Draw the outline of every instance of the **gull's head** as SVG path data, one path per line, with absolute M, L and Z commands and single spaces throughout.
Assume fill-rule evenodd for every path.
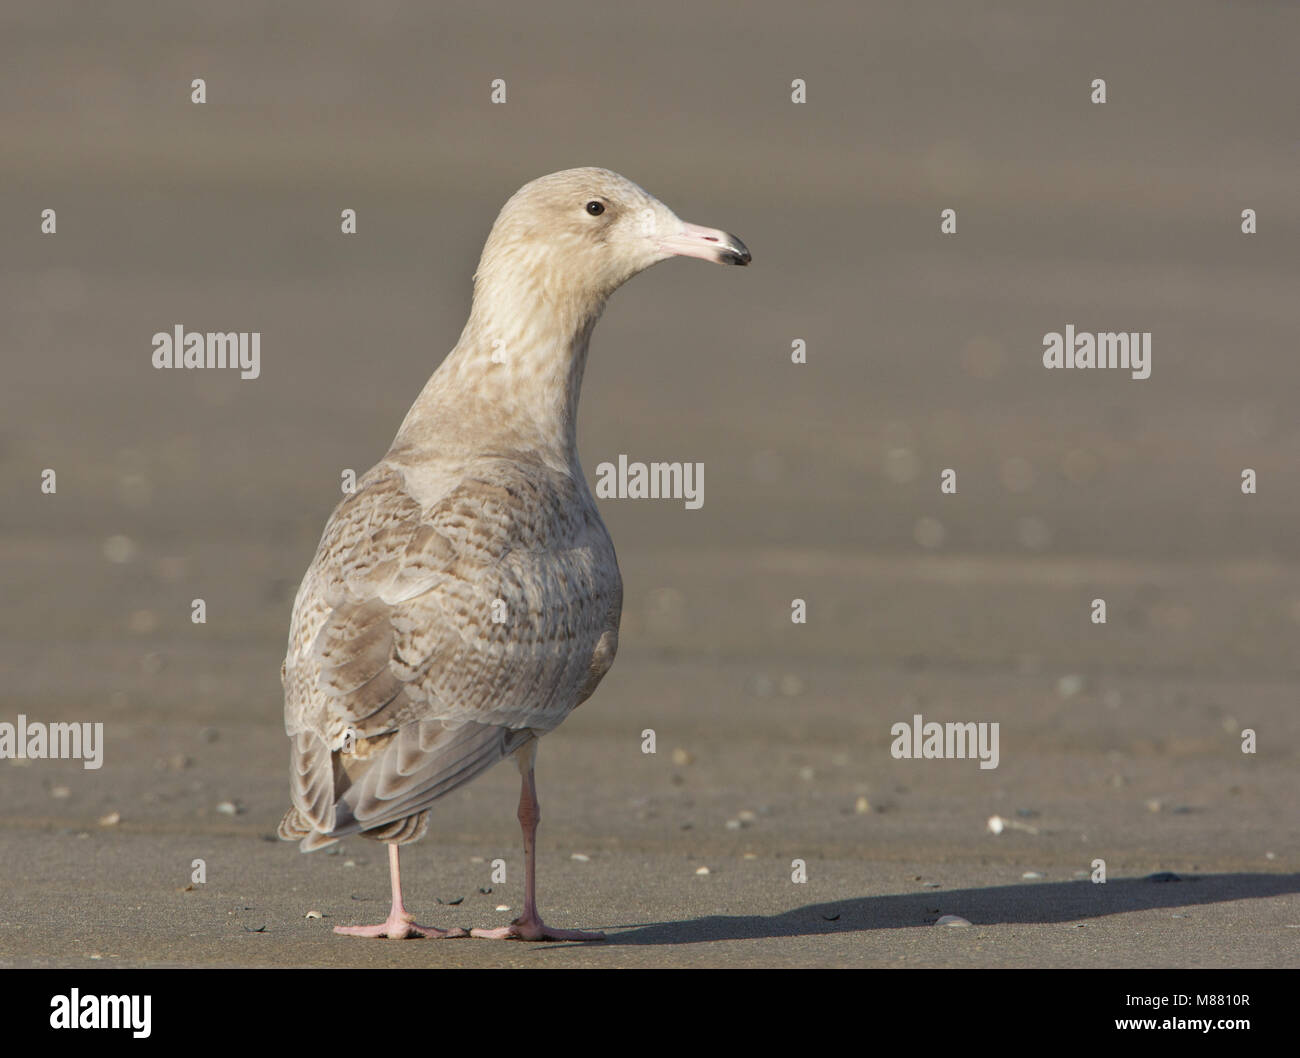
M 683 222 L 666 206 L 631 181 L 609 170 L 590 167 L 555 172 L 524 185 L 504 206 L 486 243 L 476 279 L 496 275 L 508 282 L 526 282 L 531 278 L 547 298 L 565 297 L 600 303 L 631 277 L 658 262 L 674 256 L 690 256 L 724 264 L 747 265 L 752 257 L 740 239 L 726 232 Z

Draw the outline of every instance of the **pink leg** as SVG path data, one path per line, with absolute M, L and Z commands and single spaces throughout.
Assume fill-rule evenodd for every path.
M 540 816 L 540 807 L 536 792 L 534 769 L 536 740 L 519 753 L 519 765 L 522 776 L 522 782 L 518 813 L 523 836 L 525 859 L 525 894 L 523 914 L 514 920 L 509 926 L 492 929 L 475 928 L 470 931 L 472 936 L 489 939 L 512 939 L 534 941 L 592 941 L 605 939 L 605 933 L 555 929 L 545 925 L 537 911 L 535 893 L 535 835 Z
M 389 861 L 392 890 L 392 905 L 387 922 L 372 926 L 336 926 L 334 932 L 345 935 L 367 937 L 386 937 L 390 939 L 405 939 L 411 937 L 446 938 L 463 937 L 467 935 L 463 929 L 457 928 L 446 930 L 416 924 L 412 915 L 405 910 L 402 898 L 399 865 L 399 850 L 397 844 L 389 844 Z

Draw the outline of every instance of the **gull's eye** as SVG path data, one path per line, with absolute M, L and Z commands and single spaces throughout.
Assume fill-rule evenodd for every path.
M 605 211 L 605 206 L 599 200 L 591 200 L 586 205 L 586 210 L 590 215 L 595 216 L 601 215 Z

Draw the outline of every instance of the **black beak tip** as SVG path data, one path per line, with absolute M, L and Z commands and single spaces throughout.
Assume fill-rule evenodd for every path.
M 720 255 L 721 263 L 740 266 L 746 266 L 750 264 L 752 259 L 751 253 L 745 245 L 738 237 L 728 235 L 730 245 Z

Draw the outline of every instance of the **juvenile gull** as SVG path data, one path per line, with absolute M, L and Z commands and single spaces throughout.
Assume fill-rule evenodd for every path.
M 609 170 L 579 167 L 527 183 L 506 203 L 489 234 L 475 275 L 473 306 L 460 340 L 426 384 L 385 456 L 334 510 L 296 597 L 283 676 L 293 802 L 278 833 L 308 852 L 355 833 L 388 843 L 393 906 L 385 923 L 335 928 L 342 934 L 386 938 L 466 936 L 464 930 L 417 925 L 402 903 L 398 847 L 424 836 L 432 803 L 512 753 L 523 777 L 518 814 L 526 856 L 524 912 L 507 928 L 472 930 L 473 936 L 530 940 L 597 940 L 604 934 L 548 928 L 538 913 L 535 897 L 535 833 L 540 816 L 534 772 L 537 742 L 592 694 L 615 658 L 623 592 L 615 552 L 579 466 L 576 438 L 577 407 L 590 336 L 609 296 L 633 275 L 674 254 L 745 266 L 751 255 L 738 237 L 686 223 L 636 185 Z

